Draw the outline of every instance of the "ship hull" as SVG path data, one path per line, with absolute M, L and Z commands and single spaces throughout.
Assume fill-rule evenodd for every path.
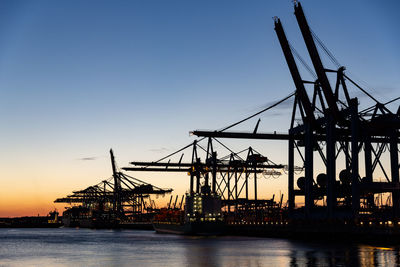
M 153 224 L 154 230 L 158 233 L 172 234 L 185 235 L 195 235 L 206 236 L 223 235 L 224 231 L 223 223 L 217 222 L 216 223 L 212 222 L 195 222 L 182 224 L 176 223 L 169 223 L 155 222 Z

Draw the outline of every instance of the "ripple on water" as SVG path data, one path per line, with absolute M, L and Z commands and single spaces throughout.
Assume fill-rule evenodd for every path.
M 399 265 L 399 247 L 378 247 L 358 245 L 311 243 L 272 238 L 226 237 L 188 237 L 172 235 L 162 235 L 149 231 L 119 230 L 101 230 L 61 228 L 59 229 L 0 229 L 0 266 L 145 266 L 230 266 L 348 266 L 352 265 L 361 266 L 390 266 Z

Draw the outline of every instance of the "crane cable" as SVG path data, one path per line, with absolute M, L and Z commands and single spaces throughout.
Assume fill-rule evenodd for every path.
M 342 66 L 339 62 L 333 55 L 327 47 L 310 27 L 310 30 L 314 39 L 317 43 L 323 50 L 328 56 L 331 60 L 336 66 L 338 68 Z M 344 77 L 348 80 L 366 95 L 371 99 L 377 103 L 377 104 L 381 104 L 382 103 L 375 98 L 369 93 L 354 81 L 346 75 L 344 73 Z M 399 98 L 400 97 L 393 99 L 382 105 L 384 105 L 384 106 L 398 100 Z M 364 112 L 368 110 L 373 107 L 371 107 L 366 109 L 365 108 Z
M 317 76 L 310 66 L 309 66 L 292 45 L 293 44 L 289 43 L 289 46 L 292 52 L 295 56 L 300 62 L 307 70 L 311 75 L 314 79 L 315 80 L 317 80 Z
M 338 68 L 342 66 L 338 61 L 333 55 L 327 47 L 322 41 L 310 27 L 310 31 L 314 39 L 317 43 L 323 50 L 331 60 L 336 66 Z
M 222 132 L 231 128 L 248 120 L 270 109 L 277 106 L 290 98 L 296 94 L 296 92 L 294 92 L 292 93 L 286 97 L 273 104 L 254 114 L 228 126 L 223 128 L 221 130 L 215 131 L 218 132 Z
M 275 107 L 284 102 L 296 94 L 296 90 L 284 98 L 267 107 L 262 110 L 235 123 L 221 129 L 216 132 L 222 132 L 231 128 L 248 120 L 266 111 Z M 189 144 L 183 147 L 172 153 L 171 153 L 164 157 L 154 162 L 155 163 L 157 163 L 170 157 L 184 150 L 193 145 L 193 142 Z M 199 142 L 203 141 L 206 137 L 202 137 L 204 138 L 196 139 L 194 142 Z M 223 146 L 229 150 L 226 146 L 222 144 Z M 214 138 L 215 140 L 221 144 L 219 141 Z M 149 164 L 148 166 L 142 168 L 146 168 L 150 166 Z

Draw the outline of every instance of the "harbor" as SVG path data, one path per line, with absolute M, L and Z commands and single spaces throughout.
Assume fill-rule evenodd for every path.
M 198 138 L 190 144 L 156 161 L 132 161 L 129 167 L 118 168 L 113 152 L 110 150 L 112 177 L 62 198 L 58 198 L 53 202 L 71 204 L 63 213 L 59 222 L 65 227 L 72 227 L 116 229 L 121 228 L 154 230 L 160 233 L 168 233 L 194 235 L 241 235 L 270 237 L 373 241 L 397 243 L 400 235 L 400 216 L 399 149 L 400 109 L 392 111 L 386 107 L 400 98 L 382 103 L 347 76 L 345 67 L 338 64 L 338 69 L 326 69 L 322 63 L 317 44 L 326 53 L 334 63 L 338 62 L 309 26 L 300 3 L 295 2 L 294 13 L 313 66 L 305 66 L 315 77 L 316 81 L 303 81 L 294 56 L 295 51 L 287 38 L 280 19 L 274 16 L 274 28 L 295 87 L 295 92 L 252 115 L 220 130 L 212 131 L 194 130 L 190 133 Z M 294 99 L 290 125 L 287 133 L 267 133 L 258 131 L 260 118 L 251 132 L 238 132 L 231 129 L 244 122 L 275 108 L 289 99 Z M 222 142 L 227 139 L 240 139 L 279 140 L 287 143 L 288 162 L 277 163 L 251 146 L 240 151 L 234 151 Z M 172 195 L 173 188 L 162 188 L 131 176 L 127 172 L 137 174 L 144 173 L 187 173 L 191 186 L 185 195 Z M 268 199 L 258 193 L 257 181 L 262 177 L 271 176 L 280 177 L 283 173 L 287 174 L 288 184 L 286 202 L 283 194 Z M 375 103 L 366 108 L 357 97 L 351 96 L 351 86 Z M 154 197 L 171 195 L 166 207 L 157 207 Z M 386 181 L 378 181 L 374 178 L 377 173 L 385 175 Z M 325 169 L 316 170 L 315 162 L 321 162 Z M 312 100 L 308 94 L 306 88 L 312 86 Z M 304 199 L 303 205 L 298 204 L 297 198 Z M 389 158 L 388 163 L 383 163 L 383 158 Z
M 193 131 L 192 134 L 201 138 L 204 148 L 197 139 L 192 145 L 156 162 L 130 162 L 136 167 L 124 167 L 124 171 L 147 172 L 187 172 L 190 176 L 190 187 L 185 203 L 185 208 L 177 221 L 184 220 L 186 224 L 202 223 L 217 224 L 224 221 L 227 234 L 241 233 L 249 235 L 302 236 L 359 239 L 368 238 L 372 240 L 397 240 L 400 233 L 400 194 L 398 150 L 400 122 L 400 109 L 391 111 L 385 106 L 400 98 L 392 100 L 387 103 L 381 103 L 346 75 L 345 67 L 341 66 L 336 70 L 328 70 L 323 66 L 317 47 L 318 37 L 310 30 L 300 3 L 295 3 L 294 12 L 310 56 L 317 79 L 315 82 L 306 82 L 301 78 L 295 59 L 279 18 L 274 18 L 275 30 L 296 88 L 295 93 L 266 108 L 264 112 L 282 103 L 291 97 L 295 98 L 290 126 L 288 134 L 279 134 L 257 133 L 260 119 L 252 132 L 233 132 L 229 130 L 244 120 L 217 131 Z M 273 140 L 287 140 L 289 157 L 287 164 L 276 164 L 250 146 L 246 151 L 236 152 L 224 146 L 231 154 L 218 159 L 218 152 L 212 148 L 224 138 L 235 138 Z M 277 173 L 278 176 L 285 167 L 288 173 L 288 197 L 287 206 L 282 203 L 283 195 L 275 199 L 260 199 L 257 193 L 257 176 Z M 359 100 L 349 94 L 349 86 L 355 87 L 374 101 L 374 105 L 361 110 Z M 326 171 L 318 174 L 314 171 L 314 162 L 318 159 L 323 161 Z M 192 158 L 190 163 L 181 163 L 184 149 L 191 149 Z M 383 182 L 374 181 L 374 172 L 383 171 L 387 181 Z M 385 168 L 381 162 L 384 149 L 390 157 L 390 164 Z M 391 194 L 390 204 L 379 202 L 379 195 Z M 310 84 L 314 87 L 313 98 L 309 99 L 305 87 Z M 177 153 L 183 153 L 179 162 L 171 162 L 171 157 Z M 331 73 L 336 77 L 335 88 L 331 85 L 327 75 Z M 304 206 L 296 207 L 295 202 L 298 197 L 304 197 Z M 220 203 L 203 199 L 215 195 L 221 198 Z M 297 188 L 295 188 L 295 168 L 304 175 L 297 178 Z M 295 156 L 300 157 L 302 162 L 300 166 L 295 165 Z M 295 126 L 295 119 L 299 115 L 302 123 Z M 203 162 L 199 155 L 201 148 L 205 154 Z M 121 194 L 118 190 L 113 192 L 116 199 Z M 249 190 L 253 190 L 253 199 L 249 199 Z M 165 219 L 167 223 L 173 223 L 173 217 Z M 257 116 L 260 112 L 245 119 Z M 325 49 L 334 61 L 334 57 Z M 364 166 L 360 166 L 362 157 Z M 253 185 L 248 181 L 253 178 Z M 118 188 L 117 181 L 113 188 Z M 216 231 L 210 231 L 211 236 Z M 324 48 L 324 44 L 318 43 Z M 193 234 L 197 232 L 187 231 Z
M 0 197 L 0 266 L 67 266 L 125 266 L 129 261 L 146 266 L 400 266 L 400 95 L 393 73 L 383 65 L 381 72 L 363 78 L 377 83 L 388 80 L 394 84 L 373 88 L 354 74 L 354 65 L 363 70 L 368 69 L 368 57 L 377 56 L 369 51 L 355 64 L 341 63 L 373 45 L 365 42 L 358 44 L 359 51 L 349 51 L 345 38 L 355 41 L 360 32 L 351 32 L 353 26 L 336 28 L 334 22 L 342 23 L 336 4 L 329 12 L 304 0 L 278 7 L 268 25 L 268 42 L 263 49 L 268 50 L 268 73 L 262 85 L 270 87 L 262 96 L 246 77 L 257 72 L 257 67 L 245 72 L 245 64 L 240 71 L 247 74 L 225 77 L 226 70 L 198 73 L 198 83 L 185 80 L 185 73 L 190 76 L 193 72 L 188 65 L 179 72 L 180 79 L 169 81 L 168 67 L 147 77 L 144 73 L 158 64 L 142 62 L 134 67 L 135 80 L 118 80 L 125 72 L 115 72 L 112 81 L 105 82 L 110 70 L 97 77 L 96 68 L 76 71 L 83 73 L 89 70 L 106 85 L 95 90 L 77 89 L 70 101 L 90 111 L 81 114 L 69 107 L 62 113 L 49 101 L 39 107 L 51 115 L 52 130 L 61 134 L 51 136 L 40 126 L 45 120 L 32 119 L 24 124 L 10 121 L 7 127 L 20 127 L 19 134 L 26 134 L 22 128 L 32 126 L 36 129 L 17 142 L 15 152 L 8 148 L 4 161 L 5 185 Z M 147 32 L 151 45 L 145 39 L 126 37 L 129 42 L 104 40 L 96 42 L 110 61 L 90 65 L 105 68 L 115 60 L 118 64 L 128 57 L 125 46 L 133 49 L 131 61 L 139 60 L 142 51 L 159 52 L 158 59 L 171 56 L 160 47 L 179 50 L 169 62 L 182 60 L 179 56 L 190 46 L 168 43 L 174 34 L 173 29 L 180 32 L 181 28 L 157 20 L 157 27 L 168 27 L 168 32 L 143 23 L 154 16 L 132 16 L 118 7 L 119 30 L 110 24 L 105 26 L 101 16 L 88 23 L 101 23 L 102 29 L 118 36 L 127 30 Z M 223 79 L 245 79 L 243 92 L 236 88 L 234 83 L 200 88 L 201 81 L 217 77 Z M 208 28 L 211 23 L 195 27 L 206 27 L 208 33 L 218 32 L 215 41 L 224 36 L 219 28 Z M 236 36 L 238 47 L 250 46 L 250 40 Z M 260 59 L 249 49 L 236 57 Z M 135 88 L 133 93 L 128 90 L 112 92 L 115 85 Z M 28 157 L 9 165 L 26 148 Z M 155 8 L 129 3 L 130 10 L 146 7 L 149 12 Z M 155 93 L 150 86 L 152 81 L 164 89 Z M 198 37 L 186 30 L 181 40 Z M 227 60 L 219 51 L 214 62 Z M 48 89 L 41 97 L 51 99 L 53 93 Z M 233 87 L 221 93 L 214 86 Z M 187 82 L 192 88 L 189 94 L 182 89 Z M 152 31 L 144 31 L 141 27 L 152 29 L 161 35 L 151 36 Z M 376 29 L 371 26 L 363 28 L 365 34 Z M 321 14 L 329 15 L 330 23 L 325 22 Z M 96 52 L 92 43 L 86 53 Z M 67 101 L 69 96 L 54 94 Z M 376 26 L 380 35 L 387 32 Z M 115 49 L 109 55 L 107 45 Z M 163 36 L 163 41 L 155 40 L 156 36 Z M 220 18 L 214 14 L 214 25 Z M 87 134 L 83 137 L 80 133 L 84 128 Z M 63 146 L 49 145 L 56 141 Z M 254 9 L 248 14 L 258 14 Z M 160 11 L 159 16 L 169 16 Z

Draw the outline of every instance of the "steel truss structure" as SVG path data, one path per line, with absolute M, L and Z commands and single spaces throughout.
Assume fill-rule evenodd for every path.
M 156 208 L 154 201 L 151 199 L 151 195 L 164 195 L 172 192 L 172 189 L 166 189 L 160 188 L 128 175 L 119 171 L 116 166 L 114 155 L 112 150 L 110 150 L 112 168 L 113 172 L 113 176 L 95 185 L 86 188 L 82 190 L 75 191 L 70 195 L 63 198 L 59 198 L 54 201 L 56 203 L 78 204 L 100 213 L 107 213 L 110 218 L 117 219 L 123 221 L 128 221 L 137 220 L 141 215 L 153 212 Z
M 130 171 L 169 172 L 182 172 L 187 173 L 190 177 L 190 185 L 189 194 L 197 194 L 201 192 L 202 185 L 208 185 L 212 194 L 217 194 L 221 196 L 223 205 L 228 213 L 231 212 L 260 209 L 273 206 L 276 207 L 274 199 L 270 200 L 259 199 L 257 180 L 262 177 L 267 176 L 281 176 L 280 169 L 285 167 L 280 164 L 276 164 L 250 147 L 241 151 L 236 153 L 223 144 L 218 140 L 211 137 L 207 139 L 207 148 L 203 148 L 199 143 L 204 138 L 199 141 L 195 141 L 183 149 L 191 149 L 191 163 L 182 163 L 183 153 L 178 162 L 162 162 L 158 161 L 154 162 L 129 162 L 136 167 L 124 167 L 123 170 Z M 217 142 L 230 152 L 226 157 L 217 158 L 217 153 L 214 149 L 213 141 Z M 202 162 L 199 150 L 203 150 L 205 156 Z M 182 149 L 170 155 L 171 156 L 183 150 Z M 162 159 L 163 160 L 170 158 L 169 156 Z M 282 206 L 282 201 L 278 205 Z
M 400 98 L 383 103 L 380 102 L 345 74 L 345 68 L 339 65 L 337 61 L 312 31 L 309 26 L 300 3 L 296 1 L 294 5 L 294 12 L 315 71 L 310 68 L 289 43 L 279 18 L 274 18 L 275 30 L 296 88 L 292 115 L 288 134 L 252 133 L 218 131 L 193 131 L 194 136 L 207 137 L 282 140 L 288 140 L 288 205 L 290 217 L 329 219 L 359 220 L 366 214 L 371 218 L 371 214 L 379 214 L 377 219 L 389 221 L 398 221 L 400 214 L 399 151 L 400 108 L 394 113 L 387 106 Z M 359 90 L 376 104 L 361 110 L 359 99 L 350 95 L 349 86 Z M 338 67 L 337 70 L 324 68 L 318 51 L 315 40 Z M 315 77 L 314 81 L 303 80 L 298 69 L 293 52 Z M 378 194 L 391 194 L 390 207 L 377 207 L 376 199 Z M 305 174 L 297 180 L 297 188 L 295 188 L 295 164 L 297 158 L 303 163 Z M 316 175 L 315 159 L 322 161 L 325 171 Z M 297 197 L 304 197 L 304 206 L 296 210 Z M 336 74 L 332 87 L 328 74 Z M 311 99 L 305 87 L 310 85 L 312 86 Z M 378 181 L 378 173 L 382 173 L 386 181 Z M 385 153 L 389 158 L 389 167 L 384 163 Z M 241 121 L 245 121 L 266 110 L 260 112 Z M 301 117 L 295 126 L 297 116 Z M 286 98 L 275 104 L 283 102 Z M 343 165 L 342 170 L 338 169 Z

